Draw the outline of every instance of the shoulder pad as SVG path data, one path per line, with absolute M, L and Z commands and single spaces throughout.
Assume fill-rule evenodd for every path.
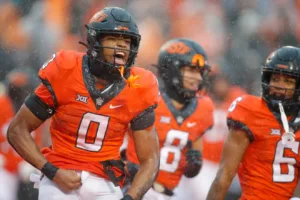
M 75 68 L 77 66 L 78 58 L 81 54 L 74 51 L 60 51 L 55 54 L 46 62 L 44 64 L 41 68 L 39 72 L 39 75 L 41 79 L 50 81 L 52 79 L 61 77 L 67 74 L 66 72 L 71 69 Z
M 255 102 L 256 98 L 252 98 L 255 96 L 248 95 L 244 95 L 237 98 L 232 102 L 228 109 L 228 114 L 227 118 L 239 119 L 240 120 L 244 119 L 246 116 L 247 115 L 252 112 L 253 108 L 252 106 L 254 100 Z
M 137 85 L 137 88 L 133 90 L 133 98 L 135 98 L 131 101 L 134 101 L 137 112 L 137 113 L 141 113 L 145 110 L 151 107 L 156 107 L 160 100 L 160 94 L 158 86 L 158 82 L 156 78 L 153 73 L 149 71 L 142 68 L 134 67 L 132 68 L 131 69 L 131 75 L 134 76 L 138 76 L 134 83 L 135 84 Z
M 135 82 L 135 84 L 137 84 L 139 89 L 145 89 L 150 88 L 156 85 L 158 85 L 158 81 L 155 75 L 150 71 L 143 68 L 137 67 L 132 67 L 131 70 L 131 75 L 135 76 L 139 76 L 138 77 Z

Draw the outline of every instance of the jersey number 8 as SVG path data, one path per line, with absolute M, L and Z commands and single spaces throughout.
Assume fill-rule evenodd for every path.
M 161 158 L 160 159 L 160 170 L 166 171 L 172 173 L 176 171 L 179 165 L 180 160 L 181 156 L 181 151 L 186 145 L 188 140 L 188 136 L 189 134 L 190 133 L 177 130 L 170 130 L 167 134 L 165 142 L 163 147 L 161 148 L 160 153 Z

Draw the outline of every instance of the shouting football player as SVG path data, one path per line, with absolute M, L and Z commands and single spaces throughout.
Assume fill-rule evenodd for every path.
M 196 96 L 196 94 L 203 86 L 205 77 L 210 68 L 207 62 L 207 57 L 205 52 L 201 46 L 194 41 L 182 38 L 167 41 L 160 49 L 157 67 L 160 84 L 160 91 L 163 100 L 159 104 L 155 112 L 156 116 L 155 125 L 158 133 L 160 146 L 160 169 L 158 177 L 151 188 L 145 195 L 143 199 L 155 200 L 156 199 L 170 199 L 174 194 L 174 190 L 178 185 L 182 175 L 189 177 L 193 177 L 197 175 L 202 166 L 201 143 L 200 137 L 213 125 L 213 105 L 210 98 L 202 96 Z M 138 160 L 135 154 L 133 139 L 130 137 L 127 152 L 128 161 L 138 164 Z
M 42 172 L 43 176 L 39 188 L 39 200 L 50 199 L 97 199 L 101 200 L 140 199 L 143 195 L 152 185 L 158 173 L 159 161 L 159 149 L 157 135 L 153 127 L 155 119 L 154 110 L 159 100 L 159 92 L 156 78 L 151 72 L 140 68 L 132 67 L 138 52 L 140 37 L 138 29 L 132 16 L 123 9 L 115 7 L 108 7 L 95 14 L 87 25 L 87 53 L 83 54 L 72 51 L 62 51 L 53 55 L 51 59 L 43 65 L 39 72 L 42 82 L 35 92 L 28 97 L 18 113 L 11 123 L 7 133 L 8 141 L 22 157 Z M 123 185 L 125 178 L 124 164 L 120 161 L 119 150 L 130 123 L 138 155 L 141 165 L 128 192 L 124 197 L 119 186 Z M 40 126 L 46 119 L 52 117 L 50 129 L 52 146 L 44 149 L 40 152 L 29 133 Z
M 267 59 L 262 68 L 262 97 L 257 97 L 249 95 L 238 97 L 229 108 L 229 112 L 227 118 L 227 123 L 229 127 L 229 134 L 225 142 L 224 148 L 219 170 L 210 190 L 208 197 L 209 200 L 216 200 L 223 199 L 233 178 L 237 171 L 240 179 L 242 190 L 242 195 L 241 199 L 274 199 L 287 200 L 291 198 L 298 182 L 300 157 L 299 153 L 300 131 L 298 111 L 300 103 L 299 99 L 300 95 L 300 49 L 295 47 L 285 46 L 272 53 Z

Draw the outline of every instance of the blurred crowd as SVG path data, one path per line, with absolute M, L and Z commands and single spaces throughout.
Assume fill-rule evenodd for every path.
M 214 99 L 217 109 L 228 107 L 229 102 L 239 94 L 246 92 L 258 95 L 260 94 L 260 68 L 266 57 L 279 46 L 288 45 L 299 46 L 300 34 L 300 26 L 297 21 L 300 17 L 300 0 L 254 0 L 248 1 L 240 0 L 153 0 L 0 0 L 0 95 L 9 90 L 9 84 L 16 84 L 21 87 L 29 85 L 33 88 L 38 84 L 37 72 L 44 62 L 50 58 L 52 54 L 61 49 L 71 49 L 84 52 L 86 48 L 78 43 L 78 41 L 85 41 L 85 30 L 84 26 L 95 12 L 106 6 L 118 6 L 127 9 L 136 18 L 142 37 L 138 58 L 136 62 L 137 66 L 148 68 L 157 62 L 158 51 L 161 45 L 170 38 L 183 37 L 192 39 L 200 43 L 208 54 L 209 62 L 213 67 L 211 78 L 212 83 L 208 90 L 210 96 Z M 16 111 L 20 103 L 26 96 L 17 97 L 13 103 Z M 16 72 L 21 72 L 29 76 L 24 79 L 16 78 Z M 230 88 L 238 93 L 227 93 Z M 46 145 L 48 141 L 44 139 L 41 145 Z M 212 161 L 218 162 L 219 158 L 214 157 Z M 226 102 L 226 106 L 222 103 Z
M 168 39 L 176 37 L 186 37 L 198 41 L 208 53 L 211 64 L 225 74 L 232 83 L 242 86 L 249 92 L 255 94 L 260 94 L 258 85 L 260 80 L 259 69 L 265 58 L 272 50 L 282 45 L 292 45 L 297 46 L 300 35 L 300 27 L 297 22 L 300 12 L 300 0 L 254 0 L 250 1 L 236 0 L 168 0 L 164 1 L 156 0 L 147 1 L 142 0 L 49 0 L 0 0 L 0 65 L 0 81 L 4 80 L 6 74 L 15 68 L 28 68 L 36 72 L 40 67 L 52 54 L 60 49 L 73 49 L 81 51 L 85 51 L 84 47 L 78 44 L 80 40 L 84 41 L 85 35 L 85 30 L 84 26 L 95 11 L 110 5 L 122 7 L 128 9 L 138 21 L 142 39 L 137 65 L 145 67 L 155 63 L 159 47 Z

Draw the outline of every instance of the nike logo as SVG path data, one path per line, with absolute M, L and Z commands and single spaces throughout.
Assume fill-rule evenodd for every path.
M 109 108 L 112 109 L 114 109 L 122 106 L 124 105 L 115 105 L 115 106 L 111 104 L 110 104 Z
M 192 127 L 196 125 L 198 123 L 194 122 L 191 122 L 193 123 L 188 122 L 187 125 L 187 127 L 191 128 Z

